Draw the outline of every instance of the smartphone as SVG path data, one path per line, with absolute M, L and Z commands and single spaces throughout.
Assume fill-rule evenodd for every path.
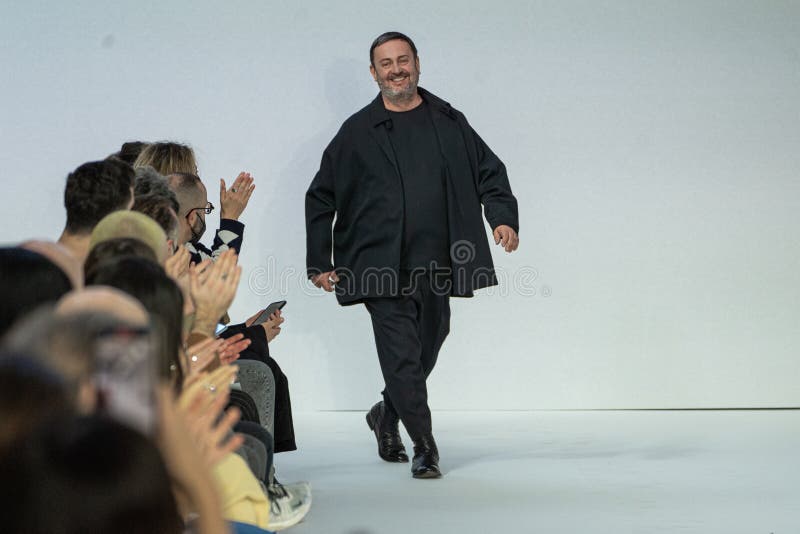
M 153 342 L 148 330 L 124 327 L 119 326 L 107 329 L 100 333 L 94 341 L 95 357 L 95 368 L 93 376 L 99 395 L 99 409 L 110 416 L 138 430 L 146 435 L 153 435 L 157 421 L 156 391 L 157 375 L 153 353 Z
M 268 307 L 264 309 L 254 321 L 252 324 L 254 325 L 259 324 L 266 322 L 269 318 L 275 311 L 280 310 L 286 305 L 287 301 L 284 300 L 271 303 Z

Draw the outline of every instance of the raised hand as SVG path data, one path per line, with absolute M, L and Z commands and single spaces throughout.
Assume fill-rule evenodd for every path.
M 208 338 L 198 343 L 195 343 L 187 349 L 188 363 L 188 370 L 187 375 L 192 376 L 205 370 L 214 363 L 218 361 L 222 363 L 221 351 L 224 345 L 226 340 Z
M 253 183 L 253 179 L 249 173 L 241 172 L 228 190 L 224 179 L 220 179 L 220 203 L 221 209 L 220 218 L 238 220 L 247 205 L 255 187 Z
M 190 293 L 196 309 L 194 330 L 212 336 L 218 319 L 222 317 L 231 304 L 235 295 L 241 275 L 241 267 L 236 264 L 238 257 L 234 249 L 228 249 L 219 256 L 216 262 L 204 262 L 190 267 Z
M 230 364 L 237 360 L 241 352 L 251 345 L 251 339 L 244 339 L 244 334 L 239 333 L 234 335 L 229 338 L 222 340 L 223 343 L 219 350 L 219 359 L 221 364 L 226 365 Z
M 237 408 L 228 409 L 224 417 L 220 418 L 229 399 L 231 381 L 235 378 L 238 368 L 234 366 L 224 366 L 211 373 L 203 373 L 197 376 L 182 392 L 178 400 L 178 410 L 184 417 L 193 442 L 197 445 L 207 467 L 212 467 L 226 455 L 236 450 L 243 443 L 243 438 L 237 435 L 227 439 L 232 428 L 241 416 Z

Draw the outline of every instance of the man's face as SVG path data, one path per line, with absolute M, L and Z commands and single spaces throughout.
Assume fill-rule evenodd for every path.
M 187 241 L 198 241 L 202 236 L 206 230 L 205 213 L 203 209 L 192 209 L 189 214 L 185 219 L 188 223 L 189 229 L 188 227 L 189 233 Z M 208 203 L 206 187 L 202 187 L 201 192 L 195 204 L 198 204 L 192 208 L 204 208 Z
M 401 39 L 394 39 L 375 48 L 373 52 L 373 63 L 369 68 L 381 91 L 382 95 L 390 101 L 407 99 L 413 97 L 416 93 L 420 73 L 419 62 L 408 43 Z

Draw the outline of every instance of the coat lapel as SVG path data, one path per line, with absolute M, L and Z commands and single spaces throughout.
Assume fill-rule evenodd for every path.
M 372 126 L 370 133 L 385 155 L 392 164 L 399 179 L 400 173 L 395 154 L 388 135 L 387 124 L 390 124 L 391 119 L 383 104 L 380 93 L 371 103 L 369 113 Z

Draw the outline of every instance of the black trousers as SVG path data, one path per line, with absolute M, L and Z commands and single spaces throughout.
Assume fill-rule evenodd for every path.
M 366 298 L 364 303 L 371 316 L 378 355 L 385 384 L 383 395 L 387 411 L 398 415 L 413 440 L 432 432 L 431 415 L 427 400 L 426 380 L 435 366 L 440 348 L 449 333 L 450 316 L 449 295 L 437 294 L 426 274 L 418 277 L 408 293 L 396 297 Z

